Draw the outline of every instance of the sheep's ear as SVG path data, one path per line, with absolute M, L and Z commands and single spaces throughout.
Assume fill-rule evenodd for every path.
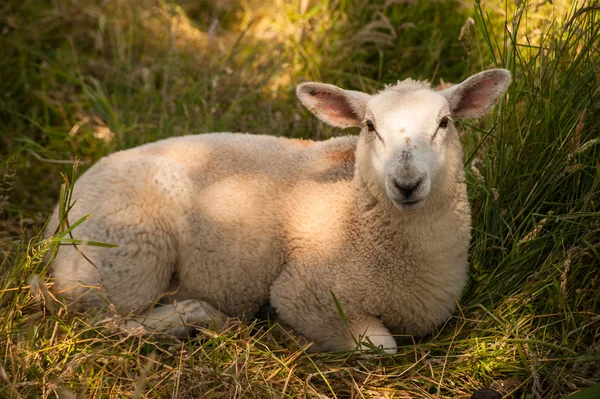
M 344 128 L 354 126 L 359 126 L 364 117 L 367 103 L 370 97 L 370 95 L 361 92 L 344 90 L 336 86 L 328 84 L 312 82 L 308 82 L 298 86 L 296 91 L 299 98 L 305 107 L 320 119 L 332 126 Z
M 507 89 L 511 81 L 511 75 L 509 71 L 505 69 L 492 69 L 475 74 L 459 84 L 439 92 L 448 99 L 453 116 L 457 118 L 476 118 L 483 115 L 497 102 L 499 98 Z

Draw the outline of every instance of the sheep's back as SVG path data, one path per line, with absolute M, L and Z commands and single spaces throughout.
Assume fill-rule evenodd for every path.
M 348 195 L 354 170 L 355 136 L 316 142 L 255 135 L 222 133 L 172 138 L 113 154 L 103 159 L 82 176 L 76 185 L 77 207 L 72 211 L 78 215 L 91 211 L 96 215 L 78 228 L 90 239 L 94 238 L 94 226 L 102 226 L 104 232 L 112 226 L 105 226 L 107 218 L 124 218 L 144 225 L 148 232 L 158 231 L 168 234 L 176 253 L 174 278 L 179 286 L 178 298 L 190 297 L 206 300 L 230 315 L 253 314 L 267 300 L 269 287 L 285 265 L 289 255 L 298 242 L 296 237 L 323 233 L 341 214 L 335 211 Z M 139 214 L 136 208 L 143 208 L 146 218 L 133 220 L 130 216 Z M 94 219 L 104 222 L 94 224 Z

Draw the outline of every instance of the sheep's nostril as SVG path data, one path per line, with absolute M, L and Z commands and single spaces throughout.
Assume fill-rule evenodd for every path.
M 422 179 L 420 179 L 413 183 L 407 185 L 405 184 L 401 184 L 398 180 L 394 180 L 394 185 L 404 197 L 408 198 L 407 199 L 411 197 L 414 192 L 419 188 L 422 183 Z

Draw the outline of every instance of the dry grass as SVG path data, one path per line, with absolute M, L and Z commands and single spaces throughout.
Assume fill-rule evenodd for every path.
M 269 397 L 406 398 L 469 397 L 475 390 L 489 386 L 508 397 L 556 398 L 600 382 L 600 209 L 599 141 L 600 121 L 600 15 L 595 3 L 486 1 L 474 5 L 464 2 L 324 1 L 316 0 L 256 2 L 73 0 L 68 1 L 10 0 L 0 5 L 0 43 L 4 55 L 0 61 L 0 136 L 2 164 L 0 184 L 0 397 Z M 61 191 L 60 171 L 70 176 L 73 161 L 80 158 L 85 168 L 107 153 L 169 136 L 216 131 L 244 131 L 318 139 L 341 133 L 320 124 L 303 111 L 293 96 L 294 85 L 304 79 L 323 80 L 353 89 L 374 90 L 405 76 L 455 83 L 472 72 L 495 65 L 512 69 L 516 80 L 495 115 L 479 124 L 463 124 L 466 165 L 473 208 L 472 281 L 457 313 L 433 335 L 418 340 L 398 336 L 399 354 L 366 360 L 348 353 L 305 355 L 306 346 L 293 332 L 261 320 L 231 321 L 224 332 L 203 331 L 183 341 L 167 336 L 143 337 L 119 332 L 100 316 L 69 311 L 53 296 L 44 258 L 67 237 L 44 240 L 39 234 Z

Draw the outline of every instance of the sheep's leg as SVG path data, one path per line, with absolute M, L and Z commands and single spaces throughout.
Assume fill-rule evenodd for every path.
M 358 322 L 354 322 L 351 326 L 353 335 L 356 340 L 360 342 L 358 349 L 361 350 L 367 350 L 373 348 L 373 347 L 381 349 L 386 353 L 391 354 L 395 354 L 397 351 L 397 345 L 394 338 L 380 320 L 371 316 L 367 316 Z
M 312 331 L 317 332 L 318 336 L 311 337 L 315 340 L 315 344 L 310 348 L 308 352 L 318 352 L 332 350 L 346 350 L 371 351 L 374 349 L 379 349 L 388 354 L 394 354 L 397 352 L 395 340 L 388 330 L 378 318 L 368 316 L 357 318 L 350 318 L 344 323 L 322 323 L 322 331 L 311 329 Z M 335 326 L 336 330 L 331 329 Z
M 226 321 L 227 316 L 217 310 L 205 302 L 194 300 L 186 300 L 164 305 L 157 306 L 147 314 L 142 316 L 134 316 L 127 321 L 121 326 L 127 330 L 132 330 L 141 327 L 148 332 L 159 332 L 182 337 L 186 336 L 191 328 L 197 326 L 221 329 Z
M 343 297 L 337 297 L 344 312 L 344 319 L 338 312 L 329 287 L 323 280 L 313 279 L 308 280 L 303 276 L 298 274 L 283 275 L 271 286 L 271 303 L 276 309 L 278 317 L 286 324 L 295 329 L 306 338 L 315 342 L 310 351 L 314 352 L 327 351 L 335 351 L 368 350 L 374 347 L 380 348 L 385 352 L 391 354 L 396 353 L 396 342 L 381 320 L 375 317 L 367 315 L 360 311 L 360 306 L 355 303 L 355 299 L 348 300 Z

